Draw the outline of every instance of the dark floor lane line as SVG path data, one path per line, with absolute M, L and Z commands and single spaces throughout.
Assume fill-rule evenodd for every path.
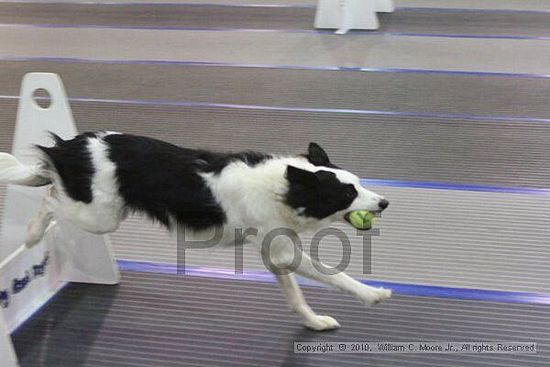
M 44 3 L 0 3 L 0 24 L 94 25 L 99 26 L 188 28 L 213 29 L 261 29 L 284 30 L 312 30 L 315 8 L 293 7 L 233 7 L 213 5 L 202 6 L 190 5 L 172 5 L 166 4 L 156 6 L 152 4 L 114 5 Z M 550 37 L 550 13 L 540 12 L 505 12 L 463 11 L 439 9 L 436 13 L 431 9 L 399 9 L 393 14 L 380 14 L 381 26 L 378 32 L 400 34 L 444 35 L 525 37 Z
M 479 75 L 390 73 L 359 73 L 352 71 L 301 70 L 260 68 L 229 68 L 218 66 L 200 66 L 145 64 L 137 65 L 80 63 L 32 62 L 14 62 L 2 61 L 0 65 L 0 95 L 18 95 L 21 78 L 25 73 L 38 70 L 57 73 L 62 77 L 70 97 L 123 100 L 156 100 L 297 108 L 342 109 L 430 114 L 448 114 L 480 116 L 500 116 L 539 119 L 550 119 L 550 105 L 547 100 L 550 90 L 550 80 L 534 78 L 496 77 Z
M 179 106 L 99 103 L 73 101 L 71 105 L 80 131 L 100 130 L 104 129 L 151 136 L 184 146 L 208 148 L 223 151 L 249 149 L 286 154 L 302 153 L 309 141 L 316 141 L 326 148 L 334 162 L 364 178 L 373 178 L 389 180 L 449 183 L 456 185 L 488 185 L 501 187 L 550 188 L 550 143 L 550 124 L 477 121 L 473 123 L 455 119 L 423 119 L 395 116 L 358 115 L 331 113 L 314 113 L 217 108 L 200 108 Z M 1 151 L 9 151 L 15 117 L 17 100 L 0 100 Z
M 550 79 L 550 74 L 517 73 L 507 72 L 472 71 L 403 68 L 358 67 L 350 66 L 338 66 L 332 65 L 316 66 L 278 64 L 257 64 L 225 62 L 196 61 L 174 60 L 146 59 L 134 59 L 126 60 L 91 58 L 52 57 L 42 56 L 34 57 L 32 56 L 0 56 L 0 61 L 7 62 L 42 62 L 49 63 L 82 64 L 133 65 L 150 65 L 210 67 L 241 68 L 266 69 L 305 70 L 318 71 L 334 71 L 357 72 L 384 73 L 395 73 L 429 75 L 453 75 L 457 76 L 496 77 L 501 77 L 527 79 Z
M 363 283 L 375 287 L 382 287 L 392 290 L 393 295 L 402 295 L 445 298 L 456 300 L 472 300 L 539 305 L 550 305 L 550 294 L 542 293 L 513 292 L 478 289 L 435 286 L 416 284 L 366 280 L 357 279 Z M 125 271 L 168 274 L 172 275 L 179 274 L 184 270 L 185 275 L 211 278 L 273 283 L 278 282 L 269 271 L 248 271 L 243 274 L 236 274 L 229 269 L 220 270 L 219 268 L 195 267 L 185 266 L 185 270 L 173 264 L 126 260 L 116 260 L 120 270 Z M 323 286 L 313 281 L 298 277 L 298 281 L 301 286 Z
M 70 24 L 74 25 L 85 24 L 120 26 L 142 26 L 220 28 L 283 29 L 311 29 L 315 9 L 289 8 L 279 8 L 245 7 L 167 5 L 157 6 L 150 5 L 116 6 L 69 4 L 18 4 L 0 3 L 0 23 L 31 24 Z
M 131 59 L 123 60 L 68 57 L 30 56 L 0 56 L 0 61 L 35 62 L 51 62 L 69 64 L 96 64 L 119 65 L 154 65 L 175 66 L 216 67 L 235 68 L 268 69 L 305 70 L 328 71 L 340 71 L 370 73 L 391 73 L 433 75 L 482 76 L 528 79 L 550 79 L 550 74 L 511 73 L 482 71 L 452 70 L 422 69 L 390 68 L 327 65 L 323 66 L 305 65 L 269 64 L 254 64 L 227 62 L 195 61 L 175 60 L 141 59 Z

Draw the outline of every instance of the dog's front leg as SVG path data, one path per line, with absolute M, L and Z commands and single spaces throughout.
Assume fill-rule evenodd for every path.
M 269 269 L 276 273 L 281 273 L 281 269 L 285 269 L 293 271 L 302 276 L 337 288 L 340 290 L 350 294 L 362 302 L 369 305 L 378 303 L 391 296 L 391 290 L 381 288 L 377 288 L 366 285 L 354 279 L 343 272 L 332 273 L 326 270 L 329 268 L 318 261 L 313 259 L 306 253 L 298 249 L 294 243 L 287 237 L 280 236 L 273 239 L 269 246 L 262 244 L 262 254 L 265 263 L 266 256 L 270 259 L 270 266 L 276 269 Z
M 366 285 L 354 279 L 343 272 L 332 274 L 325 270 L 330 268 L 315 260 L 310 258 L 308 254 L 302 252 L 301 260 L 297 266 L 296 273 L 303 276 L 337 288 L 340 290 L 350 294 L 363 303 L 367 305 L 371 305 L 376 304 L 386 299 L 391 297 L 391 290 L 383 288 L 377 288 Z
M 299 314 L 307 327 L 317 331 L 330 330 L 340 327 L 340 324 L 333 318 L 329 316 L 316 314 L 307 303 L 299 286 L 296 281 L 294 274 L 288 273 L 290 274 L 275 274 L 278 282 L 290 306 L 291 310 Z
M 274 274 L 284 276 L 288 275 L 292 271 L 302 276 L 337 288 L 340 290 L 350 294 L 363 303 L 369 305 L 378 303 L 391 296 L 391 290 L 380 288 L 375 288 L 364 284 L 352 278 L 343 272 L 339 272 L 335 274 L 324 271 L 327 267 L 321 263 L 313 259 L 306 253 L 298 249 L 289 237 L 280 236 L 272 239 L 268 246 L 265 242 L 262 245 L 262 253 L 263 261 Z M 312 315 L 313 311 L 307 305 L 299 289 L 297 284 L 292 284 L 289 280 L 277 277 L 292 307 L 296 304 L 301 306 L 298 310 L 302 315 L 307 325 L 315 329 L 314 327 L 307 324 L 307 317 Z M 326 330 L 326 328 L 322 328 L 318 330 Z M 332 328 L 338 326 L 334 324 Z

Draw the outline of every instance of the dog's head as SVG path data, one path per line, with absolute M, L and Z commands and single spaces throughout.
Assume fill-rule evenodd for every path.
M 334 220 L 346 219 L 348 213 L 355 210 L 367 210 L 374 213 L 379 213 L 388 207 L 389 202 L 383 197 L 362 187 L 360 180 L 357 176 L 332 164 L 326 152 L 317 143 L 310 143 L 306 157 L 310 164 L 308 168 L 301 168 L 291 165 L 287 166 L 286 177 L 290 186 L 286 195 L 286 203 L 295 209 L 299 216 L 320 220 Z

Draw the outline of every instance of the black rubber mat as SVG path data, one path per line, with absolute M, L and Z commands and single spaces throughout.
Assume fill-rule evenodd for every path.
M 197 66 L 145 64 L 131 65 L 92 63 L 30 62 L 5 62 L 0 62 L 0 95 L 18 95 L 20 82 L 25 73 L 35 71 L 54 72 L 60 75 L 70 96 L 104 99 L 145 100 L 167 100 L 283 107 L 329 109 L 350 109 L 397 112 L 426 113 L 543 118 L 550 119 L 550 105 L 547 98 L 550 94 L 550 80 L 542 78 L 499 77 L 476 75 L 424 74 L 344 71 L 302 70 L 208 66 Z
M 0 23 L 37 24 L 56 24 L 165 27 L 204 28 L 261 29 L 312 29 L 315 12 L 314 8 L 256 7 L 238 7 L 194 5 L 127 5 L 61 4 L 0 4 Z M 473 11 L 440 10 L 436 12 L 419 9 L 398 9 L 394 14 L 380 14 L 381 26 L 380 31 L 428 34 L 448 34 L 512 36 L 550 36 L 550 14 L 538 13 L 524 13 Z
M 298 317 L 290 313 L 281 293 L 275 284 L 142 273 L 125 273 L 119 286 L 70 285 L 42 311 L 14 334 L 13 339 L 22 367 L 139 366 L 157 367 L 180 366 L 405 366 L 547 366 L 550 362 L 549 336 L 550 308 L 542 306 L 522 305 L 403 296 L 396 295 L 387 303 L 367 309 L 350 297 L 322 288 L 305 288 L 305 295 L 312 307 L 320 313 L 332 315 L 340 321 L 342 328 L 334 332 L 316 333 L 303 328 Z M 537 355 L 460 354 L 294 354 L 293 349 L 294 341 L 373 342 L 453 341 L 476 342 L 503 341 L 537 343 Z

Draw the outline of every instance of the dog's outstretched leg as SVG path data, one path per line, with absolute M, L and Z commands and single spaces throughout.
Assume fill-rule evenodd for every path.
M 321 263 L 311 258 L 305 252 L 300 251 L 299 261 L 296 262 L 296 248 L 294 244 L 281 236 L 274 239 L 269 247 L 269 256 L 271 264 L 280 269 L 289 269 L 294 271 L 298 274 L 310 279 L 338 288 L 340 290 L 350 294 L 363 303 L 369 305 L 376 304 L 386 299 L 391 297 L 391 290 L 382 288 L 377 288 L 366 285 L 352 278 L 343 272 L 334 274 L 322 270 L 329 268 Z M 266 249 L 262 249 L 262 254 L 267 255 Z
M 319 315 L 314 312 L 306 302 L 301 290 L 295 279 L 294 274 L 275 274 L 277 280 L 290 306 L 291 310 L 299 314 L 308 328 L 318 331 L 337 329 L 340 325 L 335 319 L 329 316 Z
M 340 290 L 350 294 L 366 305 L 371 305 L 376 304 L 386 299 L 391 297 L 391 290 L 382 288 L 377 288 L 366 285 L 354 279 L 343 272 L 334 274 L 330 274 L 318 269 L 329 268 L 321 263 L 311 258 L 303 251 L 301 260 L 296 269 L 296 273 L 308 278 L 312 279 L 337 288 Z
M 53 212 L 50 207 L 50 199 L 51 201 L 55 192 L 54 187 L 50 187 L 48 195 L 43 200 L 39 212 L 29 222 L 27 226 L 27 231 L 25 243 L 28 248 L 30 248 L 37 244 L 43 237 L 47 228 L 51 222 L 53 218 Z

